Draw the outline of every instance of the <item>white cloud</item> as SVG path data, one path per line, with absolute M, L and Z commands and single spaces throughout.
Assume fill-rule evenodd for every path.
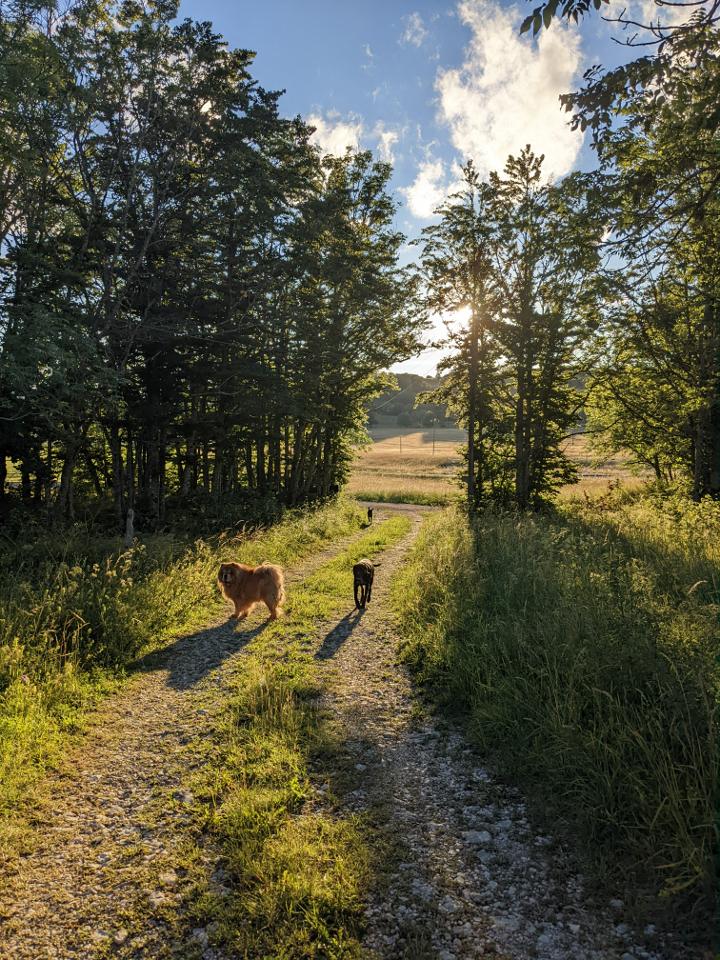
M 425 26 L 421 15 L 417 11 L 403 18 L 405 24 L 405 28 L 399 43 L 413 45 L 419 48 L 428 37 L 429 33 Z
M 567 114 L 561 110 L 558 97 L 573 88 L 573 80 L 581 64 L 580 35 L 557 24 L 551 30 L 542 32 L 536 45 L 517 32 L 524 12 L 515 7 L 502 8 L 492 0 L 460 0 L 457 13 L 473 33 L 460 68 L 437 71 L 436 88 L 440 96 L 439 116 L 449 127 L 453 144 L 463 158 L 472 158 L 482 174 L 502 169 L 509 153 L 517 154 L 528 142 L 537 153 L 545 153 L 545 173 L 561 176 L 572 169 L 582 143 L 582 134 L 569 128 Z
M 401 187 L 399 191 L 405 195 L 410 212 L 417 218 L 426 219 L 431 217 L 436 207 L 443 202 L 447 194 L 445 167 L 442 161 L 427 159 L 420 164 L 415 181 L 408 187 Z
M 330 111 L 324 117 L 319 114 L 310 114 L 307 119 L 308 123 L 316 128 L 311 138 L 321 149 L 325 153 L 336 155 L 343 155 L 347 147 L 357 150 L 364 132 L 362 117 L 352 114 L 345 118 L 335 111 Z
M 380 120 L 376 125 L 373 131 L 373 135 L 377 138 L 377 152 L 381 160 L 390 163 L 394 163 L 395 159 L 394 148 L 400 138 L 400 134 L 397 129 L 389 128 Z

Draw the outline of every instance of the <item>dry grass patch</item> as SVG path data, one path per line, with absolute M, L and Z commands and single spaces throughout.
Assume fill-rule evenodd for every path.
M 358 499 L 386 502 L 403 502 L 444 506 L 462 498 L 463 487 L 458 477 L 463 465 L 461 450 L 467 439 L 466 431 L 458 429 L 425 429 L 393 427 L 377 427 L 369 430 L 373 444 L 359 451 L 346 488 L 349 495 Z M 599 462 L 590 448 L 589 438 L 585 434 L 568 438 L 564 451 L 578 467 L 578 483 L 565 485 L 560 492 L 561 499 L 607 494 L 609 484 L 619 485 L 628 490 L 638 489 L 648 480 L 648 473 L 633 468 L 629 455 L 621 454 Z
M 349 495 L 362 499 L 390 502 L 405 502 L 443 504 L 458 498 L 461 492 L 457 477 L 462 461 L 459 449 L 466 440 L 465 431 L 455 429 L 437 429 L 427 430 L 381 427 L 370 430 L 373 444 L 360 452 L 354 465 L 347 489 Z

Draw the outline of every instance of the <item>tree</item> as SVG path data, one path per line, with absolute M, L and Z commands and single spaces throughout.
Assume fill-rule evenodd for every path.
M 250 74 L 253 53 L 229 49 L 208 23 L 178 22 L 175 0 L 141 4 L 111 0 L 80 0 L 58 14 L 53 4 L 16 2 L 0 12 L 3 135 L 0 153 L 0 468 L 10 458 L 20 466 L 26 500 L 32 499 L 31 481 L 46 501 L 57 479 L 54 512 L 57 521 L 72 521 L 79 489 L 102 500 L 110 493 L 114 523 L 123 530 L 129 509 L 147 527 L 165 523 L 167 509 L 216 511 L 231 497 L 241 506 L 254 497 L 269 509 L 330 494 L 346 474 L 351 439 L 362 423 L 366 401 L 383 386 L 378 370 L 412 353 L 418 336 L 412 279 L 396 263 L 403 237 L 392 228 L 393 203 L 386 189 L 391 169 L 363 153 L 325 159 L 310 143 L 311 127 L 278 114 L 278 94 L 260 88 Z
M 501 386 L 498 347 L 491 333 L 498 309 L 495 264 L 496 229 L 491 212 L 494 195 L 490 184 L 481 181 L 472 163 L 468 162 L 463 169 L 463 187 L 437 210 L 440 222 L 423 229 L 421 267 L 426 286 L 426 307 L 428 311 L 449 314 L 467 311 L 470 317 L 467 326 L 449 330 L 449 341 L 455 348 L 455 355 L 439 366 L 448 375 L 443 384 L 421 399 L 448 404 L 468 431 L 466 485 L 468 509 L 474 509 L 501 485 L 502 468 L 496 447 L 498 438 L 497 423 L 503 416 L 499 401 Z
M 652 437 L 646 433 L 644 446 L 658 453 L 677 442 L 676 465 L 684 461 L 695 498 L 720 495 L 720 237 L 717 226 L 720 209 L 720 39 L 717 29 L 719 5 L 665 5 L 674 13 L 668 25 L 661 23 L 668 11 L 659 10 L 657 23 L 632 25 L 639 31 L 628 40 L 629 44 L 646 44 L 651 52 L 607 73 L 597 67 L 587 73 L 584 88 L 563 98 L 576 126 L 591 129 L 600 167 L 593 189 L 598 202 L 604 205 L 608 229 L 606 245 L 610 260 L 605 339 L 616 343 L 615 356 L 625 358 L 623 375 L 616 380 L 614 391 L 622 410 L 632 408 L 640 379 L 656 415 Z M 600 371 L 604 385 L 608 385 L 608 365 Z M 675 395 L 674 413 L 668 409 L 669 396 Z
M 480 183 L 472 167 L 465 168 L 466 190 L 440 209 L 441 221 L 425 231 L 424 269 L 428 279 L 429 305 L 436 309 L 470 308 L 470 325 L 455 339 L 459 350 L 448 362 L 449 379 L 432 397 L 454 403 L 469 428 L 468 460 L 470 503 L 476 505 L 488 496 L 512 500 L 522 509 L 539 506 L 545 497 L 572 476 L 572 468 L 561 450 L 566 434 L 577 418 L 580 398 L 572 382 L 581 368 L 581 352 L 593 322 L 594 287 L 592 282 L 601 225 L 578 178 L 569 178 L 557 187 L 542 181 L 542 160 L 528 147 L 517 157 L 509 157 L 503 175 L 491 174 L 488 183 Z

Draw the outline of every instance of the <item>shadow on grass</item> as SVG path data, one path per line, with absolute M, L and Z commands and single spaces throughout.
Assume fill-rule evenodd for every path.
M 315 655 L 315 659 L 322 660 L 327 660 L 334 656 L 337 651 L 348 638 L 354 629 L 361 621 L 365 610 L 360 610 L 354 609 L 343 617 L 324 638 L 322 643 Z

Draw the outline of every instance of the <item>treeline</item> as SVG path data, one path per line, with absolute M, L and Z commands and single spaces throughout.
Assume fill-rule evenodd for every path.
M 401 373 L 395 375 L 396 385 L 389 387 L 368 405 L 369 425 L 392 423 L 402 426 L 454 426 L 455 422 L 448 414 L 445 404 L 423 402 L 420 396 L 438 389 L 442 384 L 442 377 L 435 377 Z
M 720 46 L 716 5 L 671 4 L 666 11 L 660 2 L 656 20 L 646 26 L 617 17 L 635 32 L 629 43 L 643 44 L 643 56 L 606 74 L 598 67 L 587 73 L 584 88 L 563 98 L 574 125 L 590 131 L 600 167 L 591 174 L 573 174 L 553 184 L 543 172 L 542 160 L 529 146 L 518 156 L 510 157 L 504 170 L 483 180 L 470 162 L 464 167 L 462 186 L 437 210 L 439 220 L 423 232 L 421 262 L 430 308 L 445 311 L 470 307 L 470 322 L 452 334 L 453 354 L 444 364 L 445 380 L 427 399 L 446 402 L 469 431 L 466 478 L 471 507 L 492 500 L 535 508 L 574 474 L 563 448 L 566 437 L 583 422 L 600 453 L 629 451 L 635 463 L 652 472 L 663 485 L 678 484 L 696 499 L 720 496 L 720 135 Z M 550 1 L 529 17 L 523 29 L 548 27 L 559 7 Z M 590 9 L 584 2 L 568 2 L 561 15 L 577 19 Z
M 396 265 L 402 237 L 392 226 L 394 204 L 387 191 L 390 168 L 364 152 L 329 158 L 310 142 L 312 127 L 279 114 L 278 93 L 264 90 L 251 77 L 252 52 L 229 49 L 208 23 L 178 21 L 176 0 L 146 3 L 81 0 L 61 9 L 51 2 L 15 2 L 0 4 L 0 497 L 16 486 L 11 498 L 34 504 L 59 523 L 73 520 L 79 500 L 106 503 L 119 527 L 130 509 L 145 527 L 158 526 L 172 506 L 253 497 L 290 505 L 322 497 L 337 488 L 347 470 L 349 443 L 370 398 L 382 389 L 377 371 L 412 352 L 415 341 L 411 278 Z

